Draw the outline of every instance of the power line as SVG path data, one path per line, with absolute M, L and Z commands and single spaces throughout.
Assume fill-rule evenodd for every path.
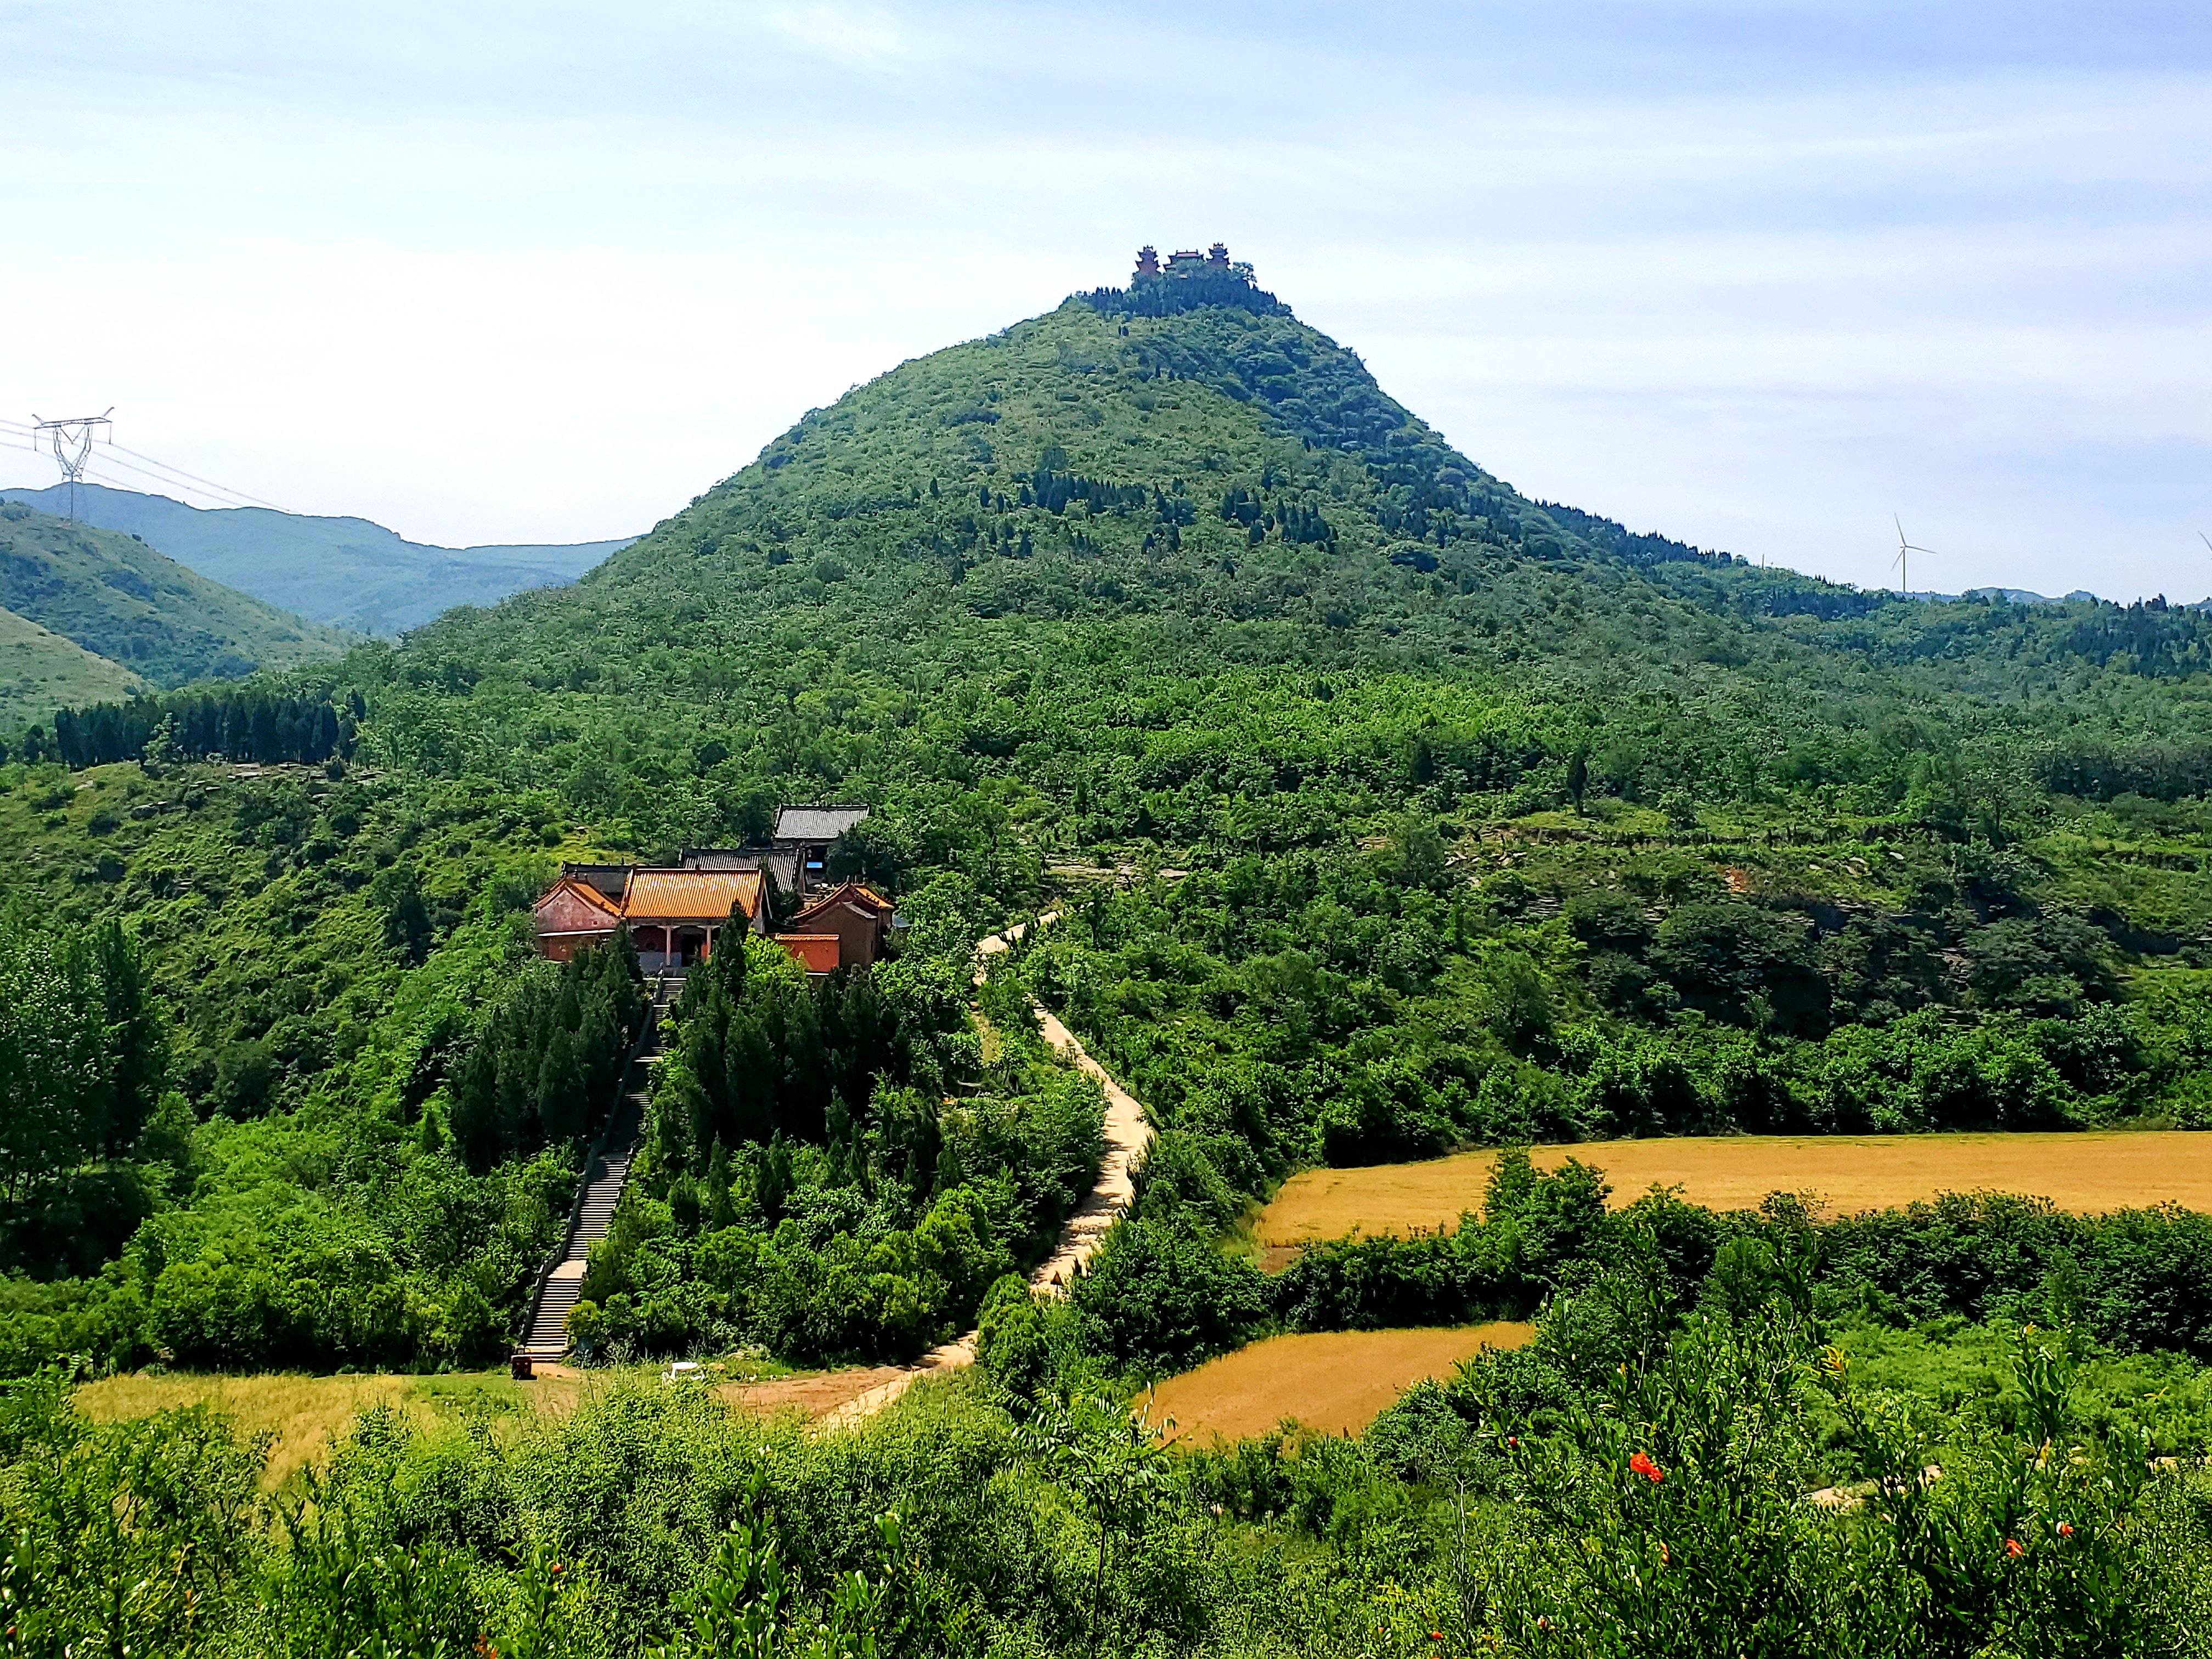
M 95 470 L 112 468 L 136 474 L 167 488 L 205 495 L 225 507 L 240 501 L 263 505 L 240 492 L 224 491 L 221 486 L 187 484 L 179 480 L 116 458 L 112 452 L 95 454 L 89 465 Z M 118 446 L 108 446 L 108 451 L 127 454 L 135 453 Z
M 89 482 L 101 483 L 98 474 L 111 467 L 138 474 L 148 480 L 171 489 L 194 494 L 207 494 L 209 499 L 221 507 L 234 507 L 235 504 L 208 492 L 191 488 L 106 456 L 95 454 L 85 463 Z M 3 434 L 0 434 L 0 447 L 41 455 L 49 453 L 36 444 L 13 442 Z
M 111 442 L 110 447 L 151 465 L 200 485 L 206 489 L 236 497 L 245 502 L 281 512 L 288 510 L 270 502 L 226 486 L 222 486 L 121 446 Z
M 136 474 L 149 482 L 185 493 L 203 495 L 220 507 L 235 511 L 240 502 L 226 498 L 210 489 L 201 489 L 185 484 L 108 455 L 100 455 L 88 464 L 95 473 L 100 470 L 112 468 Z M 247 498 L 242 499 L 254 505 L 264 505 Z

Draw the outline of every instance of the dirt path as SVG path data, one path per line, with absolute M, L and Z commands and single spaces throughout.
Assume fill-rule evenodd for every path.
M 1114 1221 L 1126 1212 L 1133 1197 L 1132 1167 L 1152 1138 L 1152 1128 L 1140 1103 L 1119 1085 L 1057 1018 L 1034 1004 L 1048 1044 L 1100 1084 L 1106 1097 L 1105 1149 L 1095 1187 L 1063 1225 L 1057 1249 L 1029 1276 L 1033 1291 L 1063 1295 L 1078 1269 L 1090 1262 Z M 892 1405 L 921 1378 L 963 1368 L 975 1361 L 975 1332 L 929 1352 L 917 1365 L 902 1370 L 829 1412 L 822 1419 L 824 1428 L 852 1427 Z M 976 983 L 982 983 L 989 958 L 1003 953 L 1026 935 L 1030 927 L 1045 927 L 1059 919 L 1058 912 L 1046 912 L 1032 924 L 1022 924 L 979 942 Z
M 756 1382 L 721 1384 L 714 1392 L 729 1402 L 769 1414 L 795 1407 L 811 1417 L 823 1417 L 842 1408 L 858 1398 L 903 1374 L 899 1367 L 877 1366 L 791 1376 Z

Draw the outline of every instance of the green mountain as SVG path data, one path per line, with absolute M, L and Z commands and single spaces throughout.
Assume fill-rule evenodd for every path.
M 344 648 L 348 637 L 339 630 L 309 623 L 203 576 L 125 534 L 69 522 L 20 503 L 0 505 L 0 604 L 156 685 L 174 685 L 197 678 L 228 678 L 333 656 Z
M 50 720 L 58 708 L 122 699 L 141 692 L 145 684 L 137 674 L 12 611 L 0 609 L 0 731 L 13 731 L 27 725 Z
M 489 605 L 515 592 L 568 583 L 628 543 L 623 539 L 563 545 L 486 545 L 459 549 L 415 544 L 366 519 L 296 514 L 260 507 L 203 509 L 160 495 L 83 483 L 76 491 L 74 514 L 79 522 L 130 534 L 207 577 L 303 617 L 374 635 L 392 637 L 455 605 Z M 58 484 L 40 490 L 8 489 L 5 498 L 58 514 L 68 510 L 68 487 Z
M 1723 1215 L 1665 1188 L 1609 1205 L 1601 1144 L 1548 1174 L 1509 1150 L 1453 1231 L 1328 1239 L 1263 1272 L 1249 1218 L 1293 1172 L 1486 1147 L 1667 1135 L 2212 1127 L 2212 630 L 2165 603 L 1899 599 L 1804 580 L 1524 496 L 1453 449 L 1222 255 L 1190 255 L 859 387 L 582 579 L 240 682 L 74 709 L 0 768 L 0 1374 L 16 1379 L 0 1461 L 27 1630 L 54 1644 L 187 1651 L 429 1650 L 719 1652 L 778 1621 L 824 1650 L 927 1654 L 2179 1651 L 2212 1553 L 2202 1462 L 2212 1441 L 2212 1216 L 2168 1205 L 2087 1216 L 1982 1191 L 1850 1216 L 1788 1192 Z M 694 968 L 670 1011 L 626 1184 L 567 1329 L 598 1358 L 902 1362 L 975 1328 L 980 1361 L 853 1433 L 803 1437 L 632 1372 L 491 1435 L 482 1419 L 543 1385 L 434 1374 L 360 1424 L 282 1539 L 242 1504 L 261 1468 L 223 1418 L 182 1411 L 120 1425 L 70 1412 L 61 1371 L 168 1368 L 84 1400 L 189 1400 L 252 1370 L 448 1372 L 501 1364 L 563 1228 L 647 1002 L 621 951 L 537 961 L 528 911 L 562 861 L 641 860 L 743 841 L 801 801 L 870 804 L 830 860 L 890 890 L 906 926 L 890 963 L 813 982 L 766 939 Z M 1125 1408 L 1147 1382 L 1260 1338 L 1334 1331 L 1344 1346 L 1262 1350 L 1287 1409 L 1406 1328 L 1533 1320 L 1530 1346 L 1413 1386 L 1360 1437 L 1287 1432 L 1165 1457 Z M 1100 1167 L 1103 1098 L 1042 1045 L 1034 995 L 1139 1098 L 1158 1134 L 1090 1267 L 1051 1299 L 1026 1287 Z M 88 590 L 128 591 L 137 544 L 22 516 L 0 521 Z M 1048 906 L 1060 914 L 974 981 L 975 939 Z M 1944 1184 L 1979 1185 L 1974 1137 L 1913 1145 Z
M 0 772 L 0 827 L 22 915 L 130 922 L 173 1038 L 169 1075 L 204 1121 L 189 1196 L 154 1214 L 112 1289 L 0 1320 L 0 1362 L 10 1352 L 191 1353 L 192 1364 L 405 1364 L 495 1352 L 558 1213 L 594 1038 L 544 1022 L 599 994 L 556 993 L 519 922 L 558 858 L 656 858 L 761 834 L 781 802 L 865 799 L 875 811 L 836 857 L 896 891 L 915 940 L 883 994 L 745 1028 L 727 985 L 695 1020 L 641 1157 L 635 1224 L 590 1281 L 606 1340 L 645 1352 L 755 1342 L 788 1358 L 897 1357 L 963 1326 L 988 1274 L 917 1267 L 920 1236 L 970 1237 L 991 1261 L 1031 1261 L 1087 1164 L 1082 1107 L 1018 1057 L 987 1066 L 951 1041 L 975 933 L 1050 902 L 1069 919 L 1010 972 L 1060 1010 L 1175 1136 L 1172 1180 L 1095 1294 L 1146 1307 L 1142 1262 L 1200 1274 L 1212 1323 L 1177 1332 L 1086 1303 L 1085 1349 L 1101 1365 L 1168 1367 L 1327 1302 L 1277 1304 L 1211 1240 L 1291 1170 L 1516 1141 L 1697 1131 L 2063 1127 L 2212 1122 L 2212 627 L 2161 603 L 1908 601 L 1766 570 L 1516 493 L 1389 399 L 1359 362 L 1231 268 L 1079 295 L 1045 316 L 904 364 L 799 422 L 746 466 L 568 587 L 522 593 L 216 698 L 178 696 L 73 715 L 63 754 L 96 787 L 64 794 L 52 763 Z M 738 1032 L 802 1099 L 732 1098 Z M 201 1260 L 266 1263 L 234 1308 L 193 1276 Z M 2114 1300 L 2107 1340 L 2194 1350 L 2201 1337 L 2133 1324 Z M 194 763 L 215 754 L 314 767 L 243 780 Z M 116 1208 L 73 1248 L 112 1255 L 139 1220 Z M 163 732 L 173 765 L 116 768 Z
M 1050 314 L 906 364 L 799 422 L 746 467 L 567 591 L 451 620 L 413 643 L 418 663 L 455 655 L 501 683 L 611 692 L 654 705 L 672 653 L 696 673 L 714 664 L 712 695 L 671 702 L 658 740 L 727 746 L 753 740 L 761 643 L 776 635 L 811 662 L 928 662 L 992 688 L 1036 665 L 1025 691 L 986 690 L 983 716 L 1007 728 L 978 754 L 1000 758 L 1040 724 L 1076 720 L 1053 659 L 1080 639 L 1143 672 L 1180 677 L 1245 664 L 1389 670 L 1502 695 L 1550 723 L 1553 743 L 1588 748 L 1593 789 L 1654 799 L 1667 787 L 1727 793 L 1747 780 L 1856 779 L 1879 722 L 1944 697 L 1948 744 L 2158 745 L 2203 729 L 2194 678 L 2212 659 L 2212 629 L 2199 613 L 2151 604 L 1903 599 L 1766 569 L 1518 493 L 1455 451 L 1380 389 L 1358 360 L 1241 277 L 1157 278 L 1073 298 Z M 1881 740 L 1917 753 L 1928 735 Z

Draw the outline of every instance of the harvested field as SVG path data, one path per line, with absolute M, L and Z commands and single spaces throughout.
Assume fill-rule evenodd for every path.
M 271 1490 L 311 1462 L 319 1463 L 362 1412 L 380 1406 L 396 1407 L 424 1430 L 454 1421 L 490 1420 L 501 1436 L 519 1431 L 537 1415 L 567 1416 L 586 1389 L 618 1375 L 582 1372 L 568 1366 L 540 1363 L 533 1381 L 516 1382 L 501 1370 L 434 1376 L 268 1374 L 238 1376 L 192 1373 L 120 1374 L 80 1386 L 74 1394 L 76 1405 L 94 1422 L 115 1422 L 200 1404 L 231 1419 L 242 1436 L 274 1436 L 262 1485 Z M 834 1371 L 759 1378 L 762 1364 L 718 1361 L 712 1371 L 739 1379 L 710 1383 L 718 1397 L 732 1405 L 767 1414 L 791 1409 L 818 1419 L 870 1389 L 903 1373 L 896 1367 L 856 1367 Z M 629 1369 L 627 1374 L 656 1379 L 664 1367 L 658 1364 Z
M 1279 1336 L 1249 1345 L 1158 1385 L 1150 1403 L 1153 1419 L 1175 1419 L 1174 1440 L 1231 1440 L 1266 1433 L 1288 1417 L 1310 1430 L 1329 1433 L 1362 1431 L 1411 1383 L 1423 1377 L 1446 1377 L 1459 1361 L 1486 1347 L 1504 1349 L 1520 1346 L 1532 1338 L 1534 1327 L 1523 1323 L 1498 1322 L 1463 1328 L 1364 1332 L 1331 1332 Z
M 88 1384 L 77 1390 L 76 1402 L 94 1422 L 118 1421 L 201 1404 L 233 1419 L 242 1435 L 274 1434 L 275 1440 L 264 1475 L 264 1486 L 272 1487 L 320 1453 L 363 1409 L 404 1401 L 412 1378 L 390 1376 L 315 1376 L 285 1375 L 230 1377 L 173 1374 L 155 1376 L 125 1373 Z
M 1538 1165 L 1553 1169 L 1571 1156 L 1606 1171 L 1616 1208 L 1633 1201 L 1655 1182 L 1680 1186 L 1689 1201 L 1723 1210 L 1753 1207 L 1774 1190 L 1811 1194 L 1831 1215 L 1892 1206 L 1948 1191 L 1999 1191 L 2047 1197 L 2062 1208 L 2082 1214 L 2168 1202 L 2212 1212 L 2212 1134 L 2161 1131 L 1866 1136 L 1662 1138 L 1536 1148 Z M 1493 1153 L 1474 1152 L 1414 1164 L 1308 1170 L 1291 1179 L 1258 1219 L 1258 1243 L 1273 1250 L 1359 1231 L 1372 1234 L 1455 1226 L 1462 1212 L 1480 1207 Z

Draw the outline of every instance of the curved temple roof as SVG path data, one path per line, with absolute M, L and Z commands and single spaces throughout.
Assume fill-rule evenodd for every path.
M 748 918 L 757 915 L 762 902 L 763 878 L 757 870 L 739 872 L 658 869 L 631 870 L 619 900 L 611 899 L 593 884 L 572 876 L 565 877 L 538 901 L 536 909 L 543 929 L 547 921 L 570 921 L 595 914 L 603 918 L 609 932 L 617 921 L 720 923 L 736 905 Z M 557 925 L 551 931 L 572 931 Z
M 633 873 L 623 898 L 622 914 L 626 920 L 666 921 L 719 921 L 727 916 L 734 903 L 750 917 L 758 908 L 762 881 L 758 872 L 641 869 Z

